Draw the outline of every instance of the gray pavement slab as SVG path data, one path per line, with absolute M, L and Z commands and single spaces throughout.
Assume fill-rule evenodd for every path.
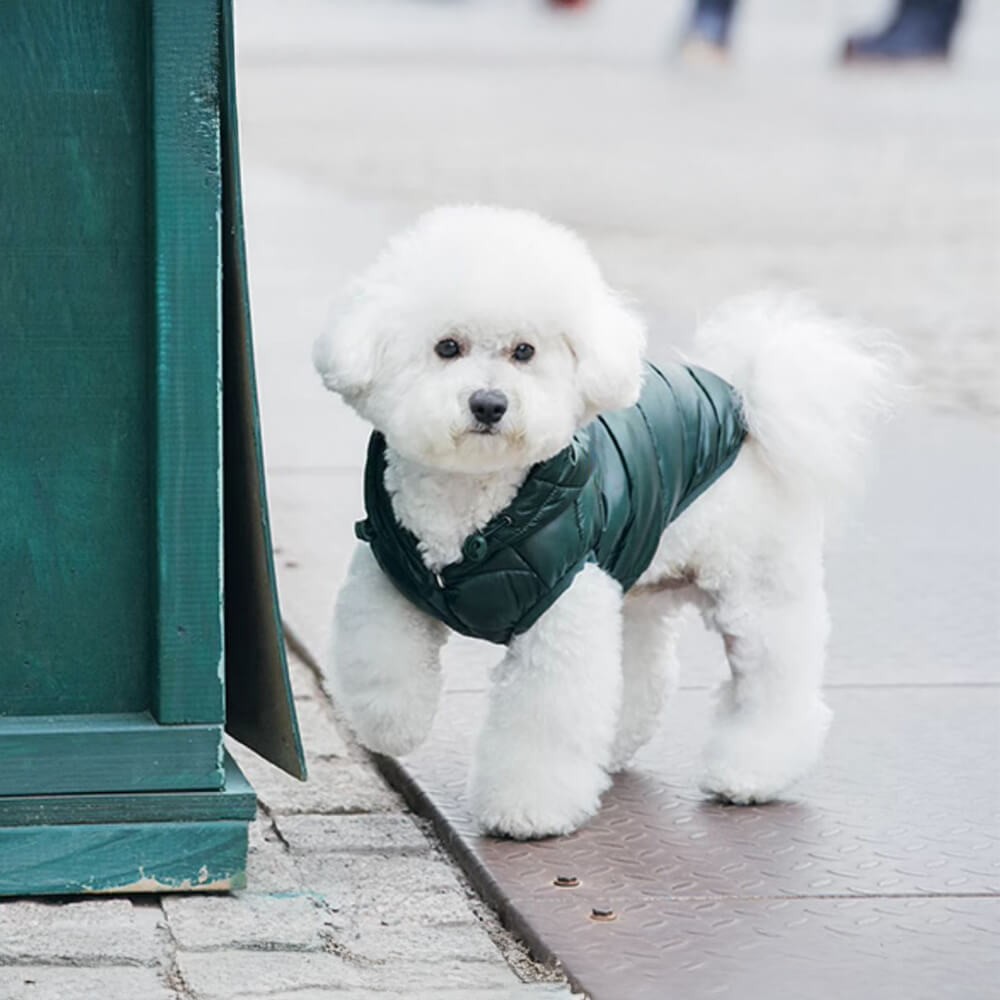
M 196 951 L 234 949 L 253 949 L 269 951 L 317 951 L 321 949 L 324 913 L 320 902 L 305 895 L 250 893 L 219 898 L 203 897 L 199 899 L 167 896 L 161 901 L 174 941 L 179 949 Z
M 61 964 L 86 965 L 90 962 L 109 965 L 155 965 L 161 957 L 162 945 L 160 938 L 163 916 L 157 906 L 134 905 L 128 898 L 103 901 L 89 900 L 59 903 L 30 901 L 6 902 L 0 906 L 0 966 L 24 964 Z
M 268 893 L 283 894 L 306 893 L 300 882 L 293 862 L 286 848 L 271 825 L 269 817 L 259 813 L 256 821 L 250 825 L 247 867 L 247 894 Z
M 155 969 L 147 968 L 105 967 L 57 967 L 33 965 L 0 965 L 0 995 L 6 1000 L 88 1000 L 99 997 L 104 1000 L 175 1000 L 178 994 Z
M 342 990 L 364 988 L 371 995 L 393 990 L 404 982 L 414 992 L 451 989 L 458 990 L 493 988 L 501 997 L 503 990 L 514 986 L 509 968 L 499 960 L 484 962 L 431 955 L 429 961 L 385 964 L 375 961 L 368 963 L 351 954 L 344 956 L 335 953 L 241 951 L 183 952 L 178 957 L 178 971 L 186 988 L 195 1000 L 235 1000 L 239 998 L 264 997 L 284 991 L 294 994 L 306 990 L 325 990 L 330 997 L 337 997 Z
M 303 740 L 308 748 L 306 752 L 309 763 L 347 760 L 350 756 L 350 750 L 346 741 L 339 731 L 337 724 L 328 704 L 324 698 L 297 698 L 295 705 L 296 713 Z
M 275 825 L 292 855 L 316 853 L 413 854 L 431 856 L 431 844 L 410 816 L 404 814 L 334 815 L 283 815 L 276 818 Z
M 393 989 L 377 992 L 377 1000 L 556 1000 L 569 1000 L 570 995 L 563 986 L 547 986 L 540 984 L 522 984 L 518 986 L 502 986 L 492 989 L 482 989 L 469 987 L 424 989 L 417 988 L 400 991 Z M 374 1000 L 371 991 L 337 991 L 334 995 L 326 989 L 308 989 L 268 994 L 268 1000 Z
M 356 960 L 380 965 L 384 963 L 405 963 L 452 964 L 459 955 L 463 963 L 478 962 L 494 967 L 502 982 L 509 984 L 509 971 L 492 941 L 482 934 L 478 925 L 418 925 L 359 920 L 347 927 L 331 930 L 329 937 L 332 946 L 350 953 Z M 467 986 L 482 985 L 474 980 L 465 982 Z
M 330 992 L 362 986 L 362 974 L 351 961 L 339 955 L 321 952 L 238 950 L 182 951 L 177 956 L 177 970 L 186 991 L 196 1000 L 233 1000 L 237 998 L 265 996 L 280 990 L 294 991 L 309 988 L 322 988 Z
M 272 815 L 299 814 L 362 814 L 397 810 L 402 807 L 398 796 L 389 788 L 369 764 L 340 759 L 314 759 L 309 762 L 309 781 L 302 783 L 250 752 L 237 750 L 235 754 L 238 763 L 257 794 L 258 800 Z M 332 730 L 335 726 L 332 720 L 328 724 Z
M 342 925 L 357 917 L 390 925 L 406 922 L 412 925 L 473 924 L 477 920 L 467 904 L 466 891 L 458 879 L 452 865 L 438 857 L 433 858 L 398 855 L 348 855 L 341 853 L 321 853 L 295 857 L 295 868 L 301 884 L 308 887 L 310 895 L 323 901 Z

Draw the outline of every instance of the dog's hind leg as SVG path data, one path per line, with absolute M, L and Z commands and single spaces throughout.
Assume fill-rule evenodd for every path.
M 613 773 L 624 769 L 634 755 L 655 733 L 663 706 L 676 689 L 678 673 L 676 647 L 684 616 L 684 603 L 669 592 L 657 590 L 637 590 L 626 595 L 623 608 L 622 698 L 609 770 Z
M 770 801 L 812 766 L 822 748 L 831 715 L 822 699 L 820 686 L 829 624 L 820 562 L 817 554 L 798 574 L 778 574 L 779 583 L 749 593 L 721 595 L 713 611 L 706 616 L 723 636 L 732 675 L 718 690 L 713 733 L 706 749 L 702 789 L 726 801 L 741 804 Z
M 598 810 L 602 794 L 610 782 L 607 770 L 621 695 L 621 589 L 618 583 L 593 564 L 580 571 L 568 590 L 528 631 L 513 640 L 502 662 L 494 669 L 487 718 L 478 742 L 470 782 L 470 795 L 474 811 L 484 831 L 520 839 L 571 833 Z

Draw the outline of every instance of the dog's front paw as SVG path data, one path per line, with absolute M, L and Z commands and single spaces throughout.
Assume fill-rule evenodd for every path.
M 598 765 L 572 760 L 555 767 L 551 760 L 525 761 L 522 768 L 508 757 L 504 760 L 480 763 L 470 781 L 470 796 L 474 812 L 483 831 L 488 834 L 522 840 L 569 834 L 576 830 L 599 810 L 601 796 L 611 781 L 607 772 Z
M 768 802 L 778 797 L 787 787 L 800 778 L 814 765 L 820 753 L 831 718 L 831 711 L 818 700 L 807 708 L 784 717 L 744 715 L 740 712 L 717 718 L 717 732 L 706 749 L 703 777 L 700 782 L 701 790 L 726 802 L 742 805 Z
M 390 693 L 383 691 L 378 699 L 370 698 L 363 702 L 355 701 L 344 704 L 346 714 L 359 742 L 371 751 L 394 757 L 402 756 L 417 748 L 427 739 L 435 716 L 437 699 L 416 697 L 412 689 Z

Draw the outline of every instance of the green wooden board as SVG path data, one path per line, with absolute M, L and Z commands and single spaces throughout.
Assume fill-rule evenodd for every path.
M 218 788 L 221 783 L 221 728 L 224 721 L 222 620 L 221 175 L 219 108 L 219 1 L 11 0 L 0 5 L 0 422 L 0 794 Z M 162 735 L 135 721 L 142 712 L 181 729 Z M 108 728 L 111 715 L 135 717 Z
M 142 711 L 149 702 L 153 591 L 148 554 L 152 548 L 149 376 L 150 363 L 146 161 L 147 117 L 144 55 L 147 45 L 146 13 L 132 0 L 108 0 L 71 6 L 62 0 L 6 0 L 0 4 L 0 650 L 0 715 Z
M 22 895 L 157 892 L 170 891 L 225 891 L 246 886 L 245 863 L 248 839 L 246 822 L 221 821 L 70 825 L 0 828 L 0 896 Z
M 241 884 L 253 795 L 242 776 L 223 763 L 222 732 L 228 706 L 233 734 L 286 770 L 304 778 L 305 766 L 288 678 L 271 553 L 254 370 L 240 195 L 230 0 L 6 0 L 0 4 L 0 487 L 0 894 L 224 888 Z
M 187 0 L 181 3 L 153 2 L 151 16 L 152 142 L 152 211 L 153 215 L 156 408 L 157 660 L 159 665 L 154 714 L 163 723 L 217 722 L 223 719 L 221 347 L 221 257 L 220 253 L 221 169 L 219 125 L 219 0 Z
M 0 827 L 133 822 L 138 823 L 227 820 L 249 822 L 254 818 L 256 810 L 256 795 L 228 754 L 225 765 L 225 786 L 222 792 L 145 792 L 141 794 L 125 793 L 8 796 L 0 798 Z
M 30 798 L 0 801 L 0 896 L 54 894 L 185 891 L 221 891 L 244 887 L 248 823 L 255 811 L 254 794 L 233 760 L 226 758 L 226 787 L 221 791 L 183 794 L 169 805 L 169 820 L 159 821 L 154 804 L 169 802 L 168 795 L 112 796 L 67 796 L 52 804 L 32 804 Z
M 154 790 L 217 789 L 223 786 L 222 726 L 160 726 L 145 713 L 132 715 L 98 716 L 27 717 L 0 719 L 0 795 L 77 792 L 112 792 Z

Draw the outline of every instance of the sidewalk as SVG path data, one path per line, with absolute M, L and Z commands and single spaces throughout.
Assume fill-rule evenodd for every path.
M 665 65 L 664 53 L 682 6 L 653 0 L 601 0 L 583 17 L 548 18 L 529 0 L 440 3 L 388 0 L 238 0 L 236 14 L 249 263 L 272 519 L 283 611 L 302 658 L 293 658 L 293 681 L 312 780 L 302 786 L 234 746 L 262 804 L 251 832 L 249 888 L 227 897 L 172 896 L 6 903 L 0 906 L 0 1000 L 238 1000 L 376 1000 L 569 1000 L 570 989 L 532 961 L 471 889 L 426 822 L 414 817 L 337 725 L 320 676 L 330 607 L 352 546 L 367 428 L 318 384 L 308 354 L 338 286 L 373 257 L 388 234 L 440 200 L 480 199 L 537 208 L 581 230 L 614 282 L 636 297 L 651 323 L 653 359 L 684 343 L 696 318 L 726 294 L 766 284 L 806 286 L 825 303 L 894 328 L 914 357 L 914 378 L 924 385 L 912 414 L 887 433 L 870 496 L 832 560 L 836 626 L 830 677 L 841 717 L 828 766 L 799 811 L 745 813 L 795 826 L 854 810 L 863 839 L 873 757 L 851 753 L 853 736 L 894 718 L 908 743 L 895 745 L 891 725 L 876 752 L 904 766 L 914 750 L 910 787 L 894 786 L 891 767 L 871 786 L 881 796 L 880 833 L 933 818 L 935 840 L 919 840 L 927 868 L 909 889 L 976 894 L 969 917 L 978 933 L 998 936 L 997 885 L 984 882 L 997 830 L 965 823 L 963 797 L 983 807 L 996 795 L 995 738 L 987 711 L 996 701 L 997 476 L 984 462 L 998 447 L 997 177 L 1000 173 L 1000 70 L 994 60 L 1000 13 L 993 4 L 971 4 L 954 70 L 844 76 L 829 67 L 837 37 L 883 8 L 861 0 L 816 9 L 790 0 L 753 0 L 742 13 L 735 65 L 720 74 Z M 462 813 L 462 756 L 493 648 L 457 641 L 447 649 L 448 697 L 430 746 L 407 763 L 406 779 L 430 796 L 459 853 L 494 872 Z M 717 862 L 729 850 L 720 819 L 698 812 L 679 738 L 670 732 L 608 805 L 610 818 L 635 801 L 649 803 L 647 830 L 657 829 L 655 810 L 666 801 L 695 837 L 687 861 L 710 896 L 758 876 L 743 856 Z M 662 943 L 707 940 L 707 931 L 736 919 L 718 900 L 694 916 L 677 902 Z M 702 640 L 692 634 L 677 724 L 701 710 L 709 677 Z M 957 890 L 937 862 L 985 843 Z M 735 956 L 700 982 L 722 990 L 753 970 Z M 782 893 L 800 892 L 805 876 L 790 862 L 779 880 Z M 829 890 L 855 892 L 872 869 L 861 867 Z M 912 722 L 947 714 L 931 735 Z M 526 893 L 517 912 L 546 915 Z M 910 688 L 898 703 L 871 691 Z M 822 928 L 818 941 L 853 939 Z M 979 754 L 949 739 L 980 740 Z M 689 977 L 705 956 L 684 958 Z M 888 923 L 908 924 L 890 905 Z

